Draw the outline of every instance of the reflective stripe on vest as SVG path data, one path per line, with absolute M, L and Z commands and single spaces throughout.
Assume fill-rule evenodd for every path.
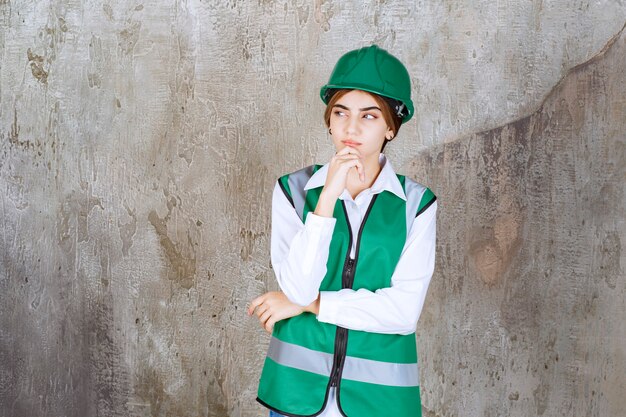
M 406 209 L 407 221 L 406 225 L 411 225 L 418 211 L 422 198 L 427 190 L 427 188 L 422 185 L 415 182 L 408 178 L 405 178 L 405 194 L 407 198 L 407 205 Z
M 293 201 L 294 207 L 300 218 L 303 220 L 303 215 L 305 203 L 305 193 L 304 187 L 314 173 L 314 165 L 311 165 L 300 170 L 290 175 L 288 179 L 289 187 L 291 191 L 291 197 Z
M 405 364 L 401 363 L 391 363 L 346 356 L 342 374 L 342 378 L 354 381 L 400 387 L 419 386 L 418 363 Z M 316 351 L 295 344 L 284 342 L 272 336 L 270 343 L 267 356 L 274 361 L 282 365 L 325 376 L 330 376 L 333 360 L 333 354 Z

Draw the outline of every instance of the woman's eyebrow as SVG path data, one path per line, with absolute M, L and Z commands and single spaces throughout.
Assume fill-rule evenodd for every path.
M 375 106 L 369 106 L 371 107 L 367 107 L 359 109 L 361 111 L 378 110 L 382 112 L 382 111 L 379 107 Z M 339 104 L 335 104 L 334 107 L 338 107 L 346 110 L 350 110 L 349 108 L 343 105 Z

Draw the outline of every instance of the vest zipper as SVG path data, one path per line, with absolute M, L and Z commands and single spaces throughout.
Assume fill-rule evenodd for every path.
M 348 250 L 342 276 L 342 289 L 348 288 L 352 288 L 354 281 L 356 264 L 358 257 L 360 245 L 360 239 L 363 228 L 373 205 L 378 195 L 373 196 L 360 227 L 358 234 L 356 243 L 355 258 L 351 258 L 350 254 L 353 240 L 352 231 L 344 201 L 342 201 L 346 221 L 348 225 L 349 235 Z M 338 326 L 336 331 L 333 366 L 331 372 L 331 376 L 330 387 L 338 387 L 343 369 L 347 349 L 348 329 Z M 339 401 L 339 392 L 337 392 L 337 398 Z
M 340 376 L 341 371 L 343 367 L 343 359 L 345 359 L 345 345 L 346 347 L 345 339 L 347 335 L 347 329 L 338 326 L 337 328 L 335 342 L 335 349 L 333 369 L 331 375 L 331 380 L 330 387 L 337 387 Z
M 333 370 L 331 378 L 331 386 L 337 386 L 338 381 L 342 370 L 346 352 L 347 340 L 347 329 L 342 327 L 337 326 L 335 342 L 335 358 Z M 351 285 L 354 279 L 354 269 L 355 259 L 348 257 L 342 276 L 342 288 L 350 288 Z

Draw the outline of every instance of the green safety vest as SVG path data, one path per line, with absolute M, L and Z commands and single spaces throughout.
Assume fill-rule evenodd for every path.
M 275 324 L 260 380 L 257 401 L 276 412 L 290 416 L 315 416 L 325 408 L 330 387 L 335 386 L 338 405 L 343 414 L 350 417 L 421 417 L 421 409 L 415 333 L 409 335 L 385 334 L 353 330 L 318 321 L 313 313 L 304 313 Z M 411 222 L 437 199 L 431 190 L 401 175 L 397 175 L 404 189 L 407 202 L 387 190 L 373 196 L 357 236 L 352 236 L 346 209 L 342 200 L 337 200 L 333 215 L 337 219 L 331 240 L 326 274 L 320 286 L 320 291 L 338 291 L 343 288 L 375 290 L 391 286 L 391 278 L 402 251 Z M 315 209 L 323 186 L 304 191 L 304 186 L 321 165 L 313 165 L 279 178 L 279 184 L 303 221 Z M 356 239 L 355 259 L 350 258 L 352 239 Z

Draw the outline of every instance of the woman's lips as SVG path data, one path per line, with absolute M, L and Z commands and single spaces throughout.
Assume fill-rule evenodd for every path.
M 343 143 L 347 146 L 357 146 L 361 145 L 361 143 L 347 140 L 345 140 L 341 142 Z

